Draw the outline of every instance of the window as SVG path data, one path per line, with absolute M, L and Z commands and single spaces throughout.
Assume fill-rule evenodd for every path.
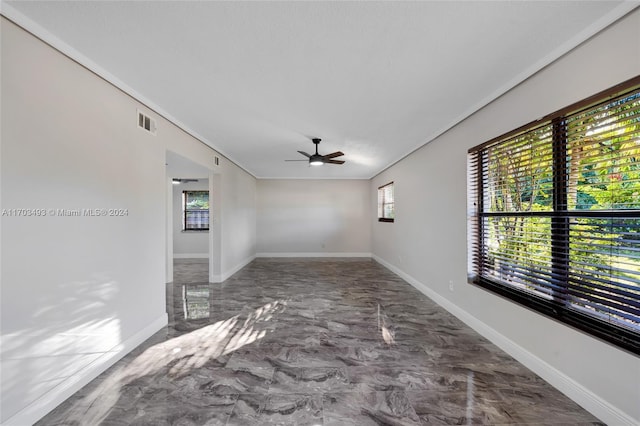
M 394 222 L 395 215 L 394 212 L 394 184 L 395 183 L 391 182 L 387 184 L 378 188 L 378 220 L 381 222 Z
M 631 81 L 503 136 L 469 150 L 469 281 L 640 355 L 640 86 L 640 77 Z
M 183 191 L 183 217 L 184 223 L 183 230 L 188 231 L 204 231 L 209 230 L 209 191 Z

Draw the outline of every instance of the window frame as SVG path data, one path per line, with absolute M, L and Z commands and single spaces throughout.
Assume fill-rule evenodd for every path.
M 551 218 L 551 265 L 550 270 L 556 273 L 558 265 L 564 265 L 564 272 L 569 274 L 571 233 L 569 217 L 602 218 L 630 218 L 634 220 L 640 219 L 640 209 L 624 210 L 578 210 L 569 208 L 567 202 L 567 178 L 566 169 L 569 163 L 566 146 L 567 142 L 566 119 L 595 106 L 603 104 L 620 96 L 637 92 L 640 88 L 640 75 L 629 80 L 481 144 L 468 150 L 469 168 L 468 185 L 469 235 L 468 244 L 468 282 L 501 296 L 544 315 L 622 348 L 640 356 L 640 331 L 600 319 L 594 313 L 586 314 L 569 302 L 570 298 L 562 300 L 542 298 L 529 291 L 519 290 L 517 286 L 503 283 L 496 279 L 488 278 L 481 265 L 486 255 L 482 252 L 488 248 L 483 241 L 485 233 L 485 219 L 489 217 L 526 216 Z M 486 149 L 506 142 L 510 139 L 542 127 L 550 124 L 553 129 L 552 141 L 553 157 L 553 207 L 551 211 L 543 211 L 491 212 L 483 206 L 484 172 L 482 156 Z M 567 278 L 560 282 L 566 292 L 569 288 L 569 282 Z
M 378 188 L 378 221 L 381 222 L 393 223 L 395 219 L 395 191 L 394 180 L 388 183 L 379 187 Z M 393 201 L 389 202 L 385 202 L 384 189 L 390 186 L 393 193 Z M 392 205 L 393 207 L 394 217 L 385 217 L 385 206 Z
M 182 190 L 182 211 L 183 215 L 182 222 L 182 232 L 208 232 L 210 228 L 210 213 L 208 219 L 206 228 L 198 228 L 188 227 L 187 222 L 187 212 L 205 211 L 210 212 L 210 210 L 211 209 L 187 209 L 187 198 L 189 193 L 206 193 L 208 199 L 210 195 L 208 190 Z

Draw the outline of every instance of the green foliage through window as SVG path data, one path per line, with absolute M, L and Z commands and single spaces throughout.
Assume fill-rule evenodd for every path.
M 469 152 L 470 196 L 470 277 L 472 281 L 494 289 L 561 319 L 600 336 L 605 334 L 613 341 L 635 351 L 640 350 L 640 89 L 636 89 L 575 112 L 555 114 L 550 119 L 473 149 Z

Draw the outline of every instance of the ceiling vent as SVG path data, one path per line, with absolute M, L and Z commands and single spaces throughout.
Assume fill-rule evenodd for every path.
M 156 124 L 155 120 L 141 111 L 137 109 L 138 115 L 138 127 L 148 132 L 153 135 L 157 134 L 156 133 Z

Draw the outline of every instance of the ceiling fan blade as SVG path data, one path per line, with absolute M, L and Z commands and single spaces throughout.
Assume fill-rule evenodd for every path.
M 324 158 L 329 159 L 337 157 L 342 156 L 345 154 L 340 151 L 339 151 L 323 156 Z
M 330 160 L 325 160 L 325 163 L 336 164 L 343 164 L 346 162 L 342 160 L 334 160 L 328 159 Z
M 296 151 L 303 155 L 307 157 L 308 158 L 312 157 L 311 156 L 311 155 L 305 152 L 301 151 Z

